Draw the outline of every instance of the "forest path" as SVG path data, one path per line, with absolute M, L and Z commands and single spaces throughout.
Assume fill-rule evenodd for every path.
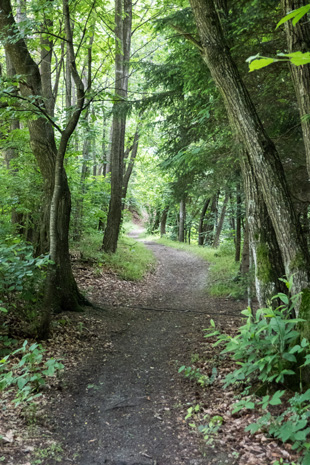
M 88 363 L 78 369 L 68 382 L 68 387 L 52 410 L 58 412 L 54 420 L 54 431 L 62 440 L 65 452 L 62 464 L 91 465 L 201 465 L 234 463 L 225 452 L 219 452 L 210 448 L 206 449 L 198 436 L 190 433 L 178 411 L 179 403 L 186 404 L 186 384 L 177 373 L 177 368 L 184 362 L 188 364 L 203 330 L 208 324 L 210 315 L 215 320 L 224 313 L 226 320 L 231 312 L 237 311 L 236 305 L 230 301 L 210 298 L 204 290 L 207 277 L 207 266 L 204 261 L 190 254 L 155 243 L 146 243 L 155 255 L 158 262 L 156 270 L 144 284 L 143 292 L 130 295 L 126 301 L 126 285 L 124 289 L 126 305 L 109 307 L 103 294 L 98 305 L 106 309 L 101 314 L 111 325 L 113 349 L 104 364 L 105 348 L 95 347 Z

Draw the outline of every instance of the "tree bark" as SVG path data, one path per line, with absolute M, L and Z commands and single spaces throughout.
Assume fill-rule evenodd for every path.
M 256 295 L 260 306 L 265 307 L 269 299 L 278 291 L 285 291 L 283 283 L 277 279 L 281 277 L 285 274 L 284 267 L 274 229 L 271 221 L 262 195 L 260 191 L 259 187 L 250 158 L 244 149 L 241 153 L 241 166 L 246 198 L 246 208 L 249 239 L 249 247 L 254 266 Z
M 132 8 L 132 0 L 115 0 L 115 29 L 116 43 L 115 66 L 115 94 L 117 99 L 113 106 L 112 140 L 111 149 L 111 196 L 107 220 L 107 224 L 103 240 L 103 250 L 109 253 L 113 253 L 116 251 L 122 217 L 123 167 L 125 141 L 126 115 L 125 102 L 127 97 L 129 73 L 129 63 L 131 40 Z
M 236 201 L 236 216 L 235 243 L 235 261 L 238 262 L 240 261 L 241 247 L 241 208 L 242 204 L 241 195 L 241 188 L 240 183 L 237 184 Z
M 166 206 L 163 211 L 162 214 L 160 224 L 160 233 L 161 237 L 165 236 L 166 234 L 166 227 L 167 219 L 169 208 L 170 207 Z
M 308 183 L 310 179 L 310 122 L 309 118 L 310 110 L 310 64 L 306 64 L 301 66 L 296 66 L 290 63 L 290 69 L 298 104 L 299 111 L 301 119 L 301 124 L 306 155 L 306 161 L 308 176 Z M 308 16 L 306 14 L 294 27 L 291 20 L 287 21 L 284 25 L 287 39 L 288 51 L 290 53 L 298 51 L 305 52 L 309 52 L 310 48 L 310 25 Z M 309 0 L 281 0 L 282 11 L 284 16 L 293 10 L 309 4 Z
M 225 41 L 213 0 L 190 0 L 201 40 L 201 47 L 202 55 L 210 70 L 212 76 L 223 97 L 229 117 L 234 123 L 240 138 L 243 142 L 249 156 L 253 170 L 273 225 L 281 253 L 286 275 L 290 276 L 294 275 L 294 285 L 293 292 L 300 292 L 309 287 L 309 257 L 307 247 L 302 237 L 300 225 L 296 216 L 280 159 L 273 143 L 267 135 L 258 116 L 249 94 L 241 78 Z
M 218 206 L 218 193 L 212 197 L 211 203 L 210 212 L 205 222 L 204 229 L 205 234 L 204 235 L 204 244 L 210 245 L 213 243 L 214 239 L 214 233 L 216 225 L 216 221 Z
M 184 242 L 185 238 L 185 231 L 186 211 L 186 202 L 185 198 L 182 198 L 180 202 L 179 217 L 179 226 L 178 241 L 180 242 Z
M 125 201 L 127 193 L 129 183 L 133 169 L 136 156 L 137 156 L 140 135 L 139 130 L 139 124 L 138 126 L 135 133 L 134 138 L 132 145 L 129 149 L 127 164 L 126 169 L 124 173 L 123 180 L 123 189 L 122 196 L 124 201 Z
M 250 267 L 250 256 L 249 235 L 249 227 L 248 222 L 246 217 L 244 232 L 244 235 L 242 253 L 240 265 L 240 272 L 241 276 L 245 276 L 249 271 Z
M 205 203 L 201 212 L 199 224 L 198 235 L 198 245 L 203 246 L 204 244 L 205 237 L 204 232 L 205 232 L 204 228 L 204 224 L 206 213 L 208 209 L 211 199 L 207 199 L 205 202 Z
M 219 246 L 219 242 L 220 236 L 222 230 L 226 212 L 227 206 L 229 199 L 229 194 L 226 192 L 223 204 L 219 221 L 217 226 L 215 235 L 214 240 L 212 245 L 215 249 L 216 248 Z

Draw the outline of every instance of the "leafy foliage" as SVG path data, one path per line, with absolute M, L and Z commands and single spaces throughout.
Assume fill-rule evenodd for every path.
M 2 311 L 17 311 L 24 312 L 24 317 L 37 301 L 41 291 L 45 273 L 46 267 L 49 262 L 48 256 L 44 255 L 38 257 L 34 257 L 33 247 L 18 238 L 8 236 L 6 239 L 0 242 L 0 294 L 2 301 Z M 27 305 L 25 306 L 17 304 L 23 302 Z
M 229 353 L 239 366 L 236 370 L 226 376 L 223 382 L 224 389 L 231 385 L 244 385 L 245 389 L 240 400 L 233 406 L 233 414 L 245 409 L 259 409 L 265 412 L 256 422 L 249 425 L 246 429 L 252 433 L 262 430 L 284 442 L 291 441 L 293 449 L 306 450 L 302 464 L 307 465 L 310 458 L 310 443 L 306 441 L 310 429 L 309 424 L 310 412 L 309 408 L 310 388 L 302 393 L 302 377 L 300 382 L 301 393 L 296 393 L 292 396 L 289 389 L 276 390 L 272 395 L 266 394 L 262 398 L 253 394 L 249 395 L 252 386 L 258 381 L 266 385 L 268 390 L 280 385 L 285 387 L 288 383 L 288 377 L 295 376 L 297 372 L 310 363 L 310 343 L 306 338 L 300 339 L 298 326 L 303 320 L 299 318 L 291 318 L 293 310 L 300 299 L 300 295 L 294 295 L 290 298 L 285 294 L 279 293 L 272 298 L 274 302 L 281 300 L 282 304 L 275 308 L 271 307 L 257 310 L 255 316 L 249 307 L 241 313 L 247 317 L 246 323 L 240 327 L 236 336 L 230 336 L 216 331 L 213 319 L 205 337 L 217 337 L 215 345 L 224 344 L 223 354 Z M 289 397 L 289 407 L 280 414 L 273 413 L 272 407 L 283 405 L 283 398 Z M 292 288 L 292 278 L 285 282 L 289 290 Z
M 64 365 L 58 360 L 51 358 L 43 362 L 44 350 L 41 345 L 35 343 L 29 346 L 26 340 L 22 347 L 14 351 L 0 360 L 0 390 L 8 390 L 15 387 L 15 401 L 16 405 L 23 403 L 29 403 L 41 395 L 39 391 L 46 382 L 46 378 L 55 376 L 58 372 L 64 368 Z M 19 362 L 15 359 L 21 355 Z

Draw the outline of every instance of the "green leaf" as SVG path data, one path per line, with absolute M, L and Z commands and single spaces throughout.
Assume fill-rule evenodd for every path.
M 285 392 L 285 390 L 281 390 L 283 391 L 276 391 L 272 398 L 271 399 L 269 403 L 274 406 L 276 405 L 280 405 L 282 402 L 280 398 L 282 397 Z
M 295 425 L 291 422 L 286 422 L 285 424 L 281 426 L 277 435 L 283 442 L 286 442 L 292 435 L 295 431 Z
M 277 295 L 282 302 L 287 305 L 289 304 L 289 299 L 287 295 L 283 293 L 280 293 Z
M 304 65 L 310 63 L 310 52 L 306 52 L 304 53 L 300 51 L 296 51 L 298 52 L 294 52 L 287 54 L 279 54 L 279 56 L 288 57 L 291 63 L 297 66 Z
M 273 63 L 278 60 L 271 58 L 261 58 L 253 61 L 249 64 L 249 71 L 252 72 L 256 70 L 261 69 Z
M 301 465 L 310 465 L 310 451 L 308 451 L 305 455 L 302 460 Z
M 307 438 L 307 436 L 310 430 L 310 428 L 307 428 L 301 431 L 299 431 L 295 434 L 295 438 L 294 439 L 298 441 L 305 441 Z
M 21 390 L 23 389 L 26 384 L 27 384 L 28 380 L 23 377 L 22 377 L 18 379 L 17 384 L 18 388 Z
M 276 27 L 276 29 L 281 25 L 290 20 L 291 19 L 293 20 L 292 23 L 295 26 L 300 19 L 310 10 L 310 4 L 303 6 L 302 7 L 295 10 L 288 14 L 279 21 Z
M 291 362 L 296 363 L 297 361 L 296 357 L 293 354 L 289 353 L 283 353 L 282 357 L 286 360 L 287 360 Z

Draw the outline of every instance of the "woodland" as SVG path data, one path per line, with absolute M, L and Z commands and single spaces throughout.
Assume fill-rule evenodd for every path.
M 309 421 L 310 309 L 310 4 L 303 0 L 144 0 L 0 0 L 0 359 L 0 390 L 22 410 L 37 402 L 48 377 L 55 378 L 65 365 L 48 349 L 51 358 L 45 359 L 45 350 L 53 345 L 61 315 L 95 311 L 96 304 L 88 287 L 83 286 L 83 266 L 102 272 L 116 273 L 123 281 L 143 281 L 157 267 L 152 253 L 126 235 L 134 223 L 144 227 L 144 239 L 194 253 L 210 263 L 208 294 L 243 303 L 240 323 L 225 327 L 219 319 L 210 320 L 206 338 L 231 361 L 231 371 L 224 380 L 224 388 L 233 386 L 239 398 L 233 412 L 261 411 L 255 422 L 247 426 L 248 432 L 274 438 L 296 453 L 289 461 L 287 454 L 265 463 L 310 463 Z M 203 390 L 215 381 L 216 373 L 206 375 L 198 358 L 190 366 L 184 365 L 178 371 Z M 214 414 L 206 427 L 196 427 L 208 445 L 224 421 Z M 199 405 L 188 408 L 186 421 L 202 414 Z M 106 285 L 103 298 L 108 301 L 113 290 Z M 0 437 L 6 446 L 8 436 L 0 431 Z M 132 269 L 141 264 L 142 271 Z

